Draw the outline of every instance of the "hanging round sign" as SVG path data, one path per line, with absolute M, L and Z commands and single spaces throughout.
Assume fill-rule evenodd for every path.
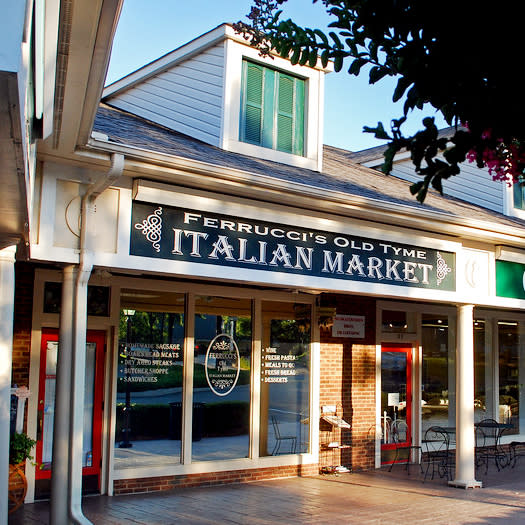
M 237 382 L 240 371 L 240 356 L 238 348 L 232 337 L 227 334 L 219 334 L 212 340 L 207 349 L 205 367 L 206 379 L 211 390 L 218 396 L 226 396 L 233 390 Z

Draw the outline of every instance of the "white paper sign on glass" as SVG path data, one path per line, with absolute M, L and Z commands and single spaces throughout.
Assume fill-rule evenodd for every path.
M 365 338 L 365 317 L 356 315 L 335 315 L 332 330 L 332 337 L 357 338 Z

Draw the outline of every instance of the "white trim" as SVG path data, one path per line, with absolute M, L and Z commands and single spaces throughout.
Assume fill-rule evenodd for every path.
M 148 478 L 160 476 L 171 476 L 219 472 L 242 470 L 254 470 L 264 468 L 306 465 L 316 465 L 318 461 L 317 455 L 311 454 L 284 455 L 260 457 L 256 459 L 247 458 L 219 461 L 202 461 L 196 462 L 186 465 L 182 465 L 175 463 L 171 465 L 153 466 L 148 466 L 132 468 L 114 469 L 114 480 L 122 480 L 140 478 Z
M 223 128 L 221 148 L 225 150 L 283 163 L 317 171 L 321 171 L 322 151 L 322 125 L 323 105 L 320 97 L 323 93 L 323 82 L 324 72 L 304 66 L 293 65 L 287 60 L 277 56 L 270 60 L 261 58 L 259 51 L 236 41 L 229 41 L 225 47 L 226 61 L 224 110 L 228 117 L 223 123 Z M 240 132 L 241 97 L 242 81 L 242 64 L 245 59 L 273 69 L 277 69 L 294 76 L 305 80 L 304 143 L 304 156 L 282 152 L 264 147 L 246 143 L 239 140 Z
M 412 228 L 428 231 L 430 223 L 432 230 L 429 235 L 438 232 L 445 235 L 456 235 L 490 242 L 523 245 L 525 234 L 523 229 L 476 219 L 460 218 L 451 214 L 416 208 L 412 206 L 352 195 L 338 191 L 327 190 L 306 184 L 283 180 L 234 168 L 223 167 L 208 163 L 142 149 L 131 146 L 90 140 L 89 146 L 105 152 L 120 152 L 126 154 L 126 170 L 139 176 L 150 175 L 166 182 L 171 181 L 175 177 L 191 186 L 202 187 L 204 174 L 206 186 L 213 190 L 237 194 L 242 191 L 246 196 L 265 201 L 287 203 L 292 196 L 296 206 L 299 204 L 308 209 L 330 209 L 333 213 L 371 221 L 379 221 L 403 227 Z M 94 152 L 83 151 L 76 154 L 101 159 L 100 155 Z M 151 165 L 152 161 L 159 165 Z
M 249 299 L 256 301 L 267 300 L 291 303 L 300 302 L 314 306 L 316 297 L 305 294 L 292 294 L 288 292 L 273 292 L 214 285 L 201 285 L 188 282 L 180 282 L 153 280 L 142 277 L 131 277 L 112 276 L 109 284 L 103 277 L 93 275 L 88 284 L 110 285 L 111 289 L 110 316 L 102 318 L 89 316 L 87 326 L 88 330 L 102 330 L 106 331 L 107 355 L 105 361 L 105 408 L 103 414 L 103 437 L 101 483 L 102 493 L 113 494 L 113 486 L 115 480 L 154 476 L 227 471 L 238 469 L 258 469 L 268 467 L 311 464 L 316 464 L 318 459 L 315 444 L 315 425 L 310 425 L 312 453 L 305 454 L 258 457 L 258 453 L 253 457 L 230 460 L 191 462 L 191 444 L 188 448 L 186 460 L 189 464 L 178 464 L 119 469 L 115 469 L 113 460 L 115 443 L 116 399 L 118 340 L 117 334 L 120 308 L 120 291 L 124 288 L 132 288 L 136 290 L 189 293 L 190 297 L 204 291 L 208 295 Z M 44 286 L 46 282 L 62 282 L 61 271 L 36 269 L 34 282 L 32 327 L 31 340 L 30 389 L 33 393 L 29 400 L 27 425 L 29 436 L 36 436 L 41 336 L 42 327 L 51 328 L 58 328 L 59 314 L 43 314 Z M 318 369 L 319 359 L 318 343 L 310 342 L 312 364 L 310 372 L 316 382 L 311 392 L 312 400 L 310 416 L 315 419 L 319 385 Z M 35 468 L 29 465 L 26 470 L 29 488 L 26 502 L 34 502 Z M 185 350 L 189 359 L 185 361 L 187 370 L 192 373 L 193 344 L 190 339 Z M 187 391 L 191 408 L 191 399 L 192 389 Z M 259 316 L 259 320 L 252 319 L 254 323 L 263 321 Z M 312 342 L 316 333 L 313 325 Z M 188 313 L 188 320 L 194 316 Z M 253 353 L 253 358 L 257 359 L 257 354 Z
M 239 197 L 232 197 L 141 179 L 134 179 L 133 184 L 133 199 L 144 202 L 186 208 L 204 212 L 228 214 L 241 218 L 247 218 L 325 231 L 355 236 L 368 237 L 378 240 L 389 240 L 406 244 L 412 244 L 426 248 L 440 249 L 445 251 L 456 252 L 461 249 L 461 243 L 444 239 L 440 239 L 424 234 L 409 234 L 405 231 L 391 230 L 385 236 L 385 230 L 380 226 L 371 226 L 363 221 L 343 220 L 337 216 L 313 210 L 309 211 L 307 216 L 303 209 L 275 204 L 265 207 L 253 205 L 253 201 Z
M 525 220 L 525 210 L 514 207 L 514 184 L 508 185 L 510 184 L 502 183 L 503 199 L 503 210 L 504 214 L 511 217 L 515 217 L 522 220 Z
M 457 302 L 471 301 L 470 290 L 462 288 L 459 284 L 456 292 L 410 288 L 382 283 L 369 283 L 326 277 L 316 277 L 246 268 L 236 270 L 198 263 L 160 259 L 152 259 L 129 255 L 129 245 L 131 222 L 131 189 L 119 187 L 118 236 L 118 253 L 100 252 L 94 253 L 94 265 L 119 268 L 128 270 L 202 278 L 223 279 L 227 282 L 263 283 L 272 286 L 281 286 L 336 291 L 344 293 L 356 293 L 373 296 L 385 295 L 396 298 L 408 298 L 426 301 Z M 138 179 L 133 185 L 133 195 L 138 199 L 153 203 L 180 206 L 205 212 L 227 213 L 238 216 L 276 222 L 293 226 L 299 224 L 305 228 L 385 240 L 384 228 L 358 219 L 345 219 L 320 211 L 311 212 L 306 216 L 304 209 L 275 204 L 255 207 L 253 201 L 239 197 L 229 197 L 202 191 Z M 41 207 L 40 244 L 32 246 L 32 256 L 36 259 L 76 263 L 78 259 L 78 249 L 54 247 L 52 243 L 55 214 L 56 174 L 49 174 L 44 180 L 42 191 L 49 205 Z M 419 234 L 417 230 L 391 227 L 388 236 L 388 240 L 434 249 L 440 249 L 457 254 L 457 283 L 462 280 L 462 248 L 459 243 L 427 233 Z M 477 294 L 476 304 L 508 308 L 524 308 L 525 301 L 494 297 L 494 277 L 489 275 L 489 291 L 484 294 Z M 485 251 L 489 256 L 489 272 L 493 269 L 491 252 Z
M 249 44 L 241 35 L 237 34 L 231 26 L 227 24 L 222 24 L 176 49 L 170 52 L 106 87 L 103 92 L 103 98 L 113 96 L 117 94 L 121 91 L 127 89 L 140 82 L 167 69 L 202 52 L 208 48 L 223 40 L 228 39 L 249 48 Z M 319 59 L 315 68 L 327 72 L 333 71 L 333 67 L 330 62 L 326 68 L 321 66 Z M 273 56 L 277 60 L 284 60 L 277 56 Z M 253 51 L 258 54 L 258 51 Z
M 106 98 L 114 96 L 127 89 L 128 89 L 154 75 L 158 74 L 195 55 L 199 54 L 208 48 L 213 46 L 224 39 L 227 33 L 227 25 L 223 24 L 202 35 L 133 72 L 104 88 L 101 98 Z
M 318 306 L 317 301 L 312 303 L 311 316 L 312 314 L 311 323 L 312 327 L 310 349 L 310 413 L 309 436 L 309 445 L 310 455 L 305 457 L 313 456 L 315 464 L 319 462 L 320 444 L 320 435 L 318 423 L 320 419 L 321 357 L 320 330 L 318 320 Z

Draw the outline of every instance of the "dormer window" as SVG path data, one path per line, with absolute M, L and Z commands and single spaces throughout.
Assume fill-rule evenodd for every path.
M 305 80 L 265 66 L 244 60 L 242 78 L 240 128 L 240 141 L 296 155 L 304 156 L 304 128 Z
M 520 210 L 525 210 L 525 187 L 520 183 L 514 183 L 513 188 L 513 196 L 514 208 Z
M 324 75 L 332 70 L 332 63 L 323 68 L 320 60 L 316 66 L 294 64 L 279 56 L 261 57 L 258 50 L 252 47 L 230 25 L 221 25 L 104 89 L 104 101 L 112 106 L 224 150 L 264 160 L 322 172 Z

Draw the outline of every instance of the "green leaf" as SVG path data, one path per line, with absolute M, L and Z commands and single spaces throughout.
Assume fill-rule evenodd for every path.
M 345 41 L 350 51 L 351 55 L 356 56 L 358 55 L 358 48 L 354 40 L 349 38 L 348 37 Z
M 308 63 L 311 68 L 315 67 L 317 63 L 318 53 L 317 49 L 312 49 L 310 52 L 309 56 L 309 60 Z
M 372 61 L 377 62 L 378 60 L 378 44 L 376 41 L 372 40 L 369 45 L 369 51 L 370 57 Z
M 417 89 L 414 84 L 410 89 L 407 94 L 404 106 L 404 114 L 406 115 L 415 107 L 418 102 L 418 93 Z
M 296 46 L 290 59 L 290 61 L 292 65 L 296 65 L 298 63 L 300 56 L 301 52 L 301 48 L 298 46 Z
M 315 28 L 314 33 L 319 36 L 325 46 L 328 46 L 329 44 L 327 36 L 320 30 Z
M 321 59 L 322 65 L 325 69 L 327 67 L 329 59 L 329 55 L 328 50 L 324 50 L 321 55 Z
M 425 180 L 415 183 L 410 186 L 410 191 L 412 195 L 416 195 L 417 202 L 423 203 L 427 195 L 428 189 L 428 184 L 429 182 L 426 177 Z
M 437 175 L 432 178 L 432 184 L 433 188 L 437 190 L 441 195 L 443 195 L 443 191 L 442 180 L 440 176 Z
M 354 59 L 348 70 L 348 73 L 357 76 L 359 75 L 361 68 L 368 62 L 364 59 L 360 58 L 355 58 L 357 59 Z
M 369 77 L 369 84 L 374 84 L 383 78 L 389 73 L 388 69 L 387 69 L 383 67 L 375 66 L 370 70 Z
M 339 72 L 342 68 L 343 64 L 343 58 L 342 54 L 338 53 L 334 58 L 334 70 L 335 72 Z
M 363 132 L 366 133 L 373 133 L 375 134 L 375 138 L 382 140 L 390 140 L 391 138 L 385 130 L 383 124 L 380 122 L 378 122 L 377 127 L 373 128 L 365 126 L 363 128 Z
M 284 58 L 288 58 L 291 50 L 292 50 L 292 44 L 290 41 L 287 41 L 283 42 L 280 52 L 280 56 Z M 300 46 L 299 49 L 300 51 Z
M 412 80 L 405 78 L 407 77 L 401 77 L 398 81 L 392 97 L 393 102 L 396 102 L 400 100 L 408 87 L 412 84 Z
M 414 195 L 419 192 L 422 187 L 423 187 L 424 183 L 423 181 L 419 181 L 417 182 L 412 184 L 409 189 L 410 189 L 411 194 Z
M 393 162 L 396 154 L 399 149 L 392 144 L 385 150 L 384 157 L 384 162 L 381 167 L 381 171 L 387 175 L 391 173 L 393 166 Z
M 308 47 L 304 47 L 301 53 L 301 56 L 299 62 L 300 65 L 303 66 L 308 62 L 310 53 L 309 54 L 309 49 Z
M 333 31 L 329 33 L 329 34 L 338 49 L 342 49 L 343 47 L 338 35 L 334 32 Z

